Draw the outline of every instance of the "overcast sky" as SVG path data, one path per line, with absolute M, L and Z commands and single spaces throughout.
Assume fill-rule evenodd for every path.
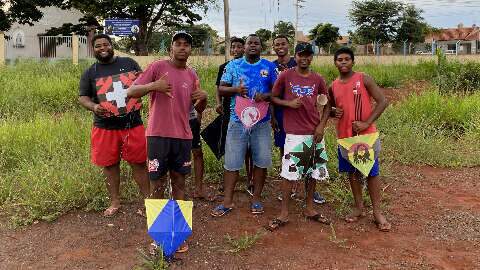
M 260 28 L 273 29 L 274 23 L 280 20 L 295 22 L 295 15 L 294 0 L 230 0 L 230 21 L 231 35 L 242 36 L 249 34 Z M 430 25 L 441 28 L 456 27 L 460 22 L 469 27 L 473 24 L 480 25 L 480 0 L 403 0 L 402 2 L 415 4 L 413 5 L 424 10 L 423 16 Z M 305 34 L 315 25 L 322 22 L 329 22 L 340 28 L 341 34 L 345 34 L 354 28 L 348 18 L 348 10 L 350 9 L 352 0 L 306 0 L 305 7 L 300 10 L 299 30 L 304 31 Z M 220 9 L 214 10 L 210 10 L 204 17 L 203 22 L 207 23 L 219 32 L 220 36 L 224 33 L 223 10 L 223 0 L 218 0 Z

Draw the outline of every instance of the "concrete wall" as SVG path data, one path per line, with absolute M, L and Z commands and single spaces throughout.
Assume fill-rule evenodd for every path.
M 4 35 L 11 37 L 10 38 L 6 45 L 6 55 L 7 59 L 25 58 L 36 57 L 40 57 L 40 48 L 38 39 L 38 35 L 44 33 L 49 29 L 53 27 L 59 27 L 66 23 L 76 24 L 83 16 L 78 10 L 64 10 L 54 7 L 48 7 L 41 9 L 43 13 L 43 18 L 41 19 L 32 26 L 26 25 L 22 25 L 17 23 L 11 26 L 13 27 Z M 57 56 L 61 58 L 66 58 L 71 57 L 71 48 L 66 44 L 57 47 Z M 21 45 L 18 41 L 24 39 Z

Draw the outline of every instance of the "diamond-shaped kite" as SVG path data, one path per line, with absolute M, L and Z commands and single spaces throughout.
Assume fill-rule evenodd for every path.
M 162 247 L 163 252 L 166 257 L 171 257 L 182 243 L 192 234 L 192 214 L 193 202 L 190 201 L 159 199 L 146 199 L 145 202 L 147 218 L 148 233 L 152 239 L 156 242 L 156 244 Z

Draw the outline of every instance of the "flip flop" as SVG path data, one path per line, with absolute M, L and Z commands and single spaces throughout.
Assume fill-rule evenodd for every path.
M 332 222 L 330 220 L 321 214 L 317 214 L 313 216 L 306 216 L 306 218 L 312 221 L 319 222 L 319 223 L 328 225 Z
M 184 253 L 188 251 L 189 249 L 189 247 L 187 243 L 185 243 L 181 245 L 176 251 L 176 253 Z
M 110 206 L 110 207 L 106 209 L 103 213 L 103 216 L 106 217 L 114 217 L 119 211 L 121 207 L 114 207 Z
M 254 202 L 251 206 L 251 213 L 254 214 L 262 214 L 264 213 L 264 209 L 262 204 L 259 202 L 255 203 Z
M 280 228 L 281 227 L 285 226 L 289 221 L 284 221 L 277 218 L 274 218 L 269 224 L 265 226 L 265 230 L 266 229 L 272 232 Z
M 345 221 L 348 223 L 353 223 L 357 222 L 361 219 L 365 217 L 366 217 L 366 213 L 363 211 L 358 215 L 354 215 L 352 214 L 348 215 L 345 217 Z
M 219 205 L 211 212 L 211 216 L 214 217 L 220 217 L 225 215 L 230 212 L 230 211 L 234 209 L 231 207 L 226 207 L 223 204 Z
M 378 230 L 382 232 L 390 232 L 392 226 L 391 225 L 388 221 L 387 221 L 383 223 L 381 223 L 375 220 L 374 222 Z

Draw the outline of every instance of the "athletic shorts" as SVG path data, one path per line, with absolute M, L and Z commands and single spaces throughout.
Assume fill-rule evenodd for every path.
M 192 150 L 195 149 L 201 149 L 202 145 L 201 144 L 201 139 L 200 134 L 201 128 L 200 123 L 197 118 L 196 118 L 189 120 L 189 122 L 191 130 L 193 136 L 192 143 Z
M 327 168 L 327 164 L 328 158 L 326 152 L 324 139 L 321 143 L 313 144 L 313 135 L 300 135 L 286 134 L 284 149 L 284 155 L 282 159 L 282 168 L 280 176 L 290 181 L 295 181 L 313 179 L 320 181 L 328 179 L 329 175 Z M 311 146 L 315 146 L 315 155 Z
M 147 139 L 148 167 L 149 179 L 155 181 L 166 175 L 168 171 L 173 171 L 185 175 L 190 173 L 191 169 L 191 154 L 192 140 L 186 139 L 169 138 L 154 136 L 148 136 Z
M 347 160 L 341 155 L 340 148 L 338 148 L 338 164 L 339 172 L 342 173 L 354 173 L 358 170 Z M 375 158 L 375 161 L 373 166 L 369 174 L 369 178 L 370 177 L 378 176 L 380 171 L 379 163 L 378 158 Z
M 121 159 L 134 164 L 146 162 L 146 148 L 145 129 L 143 125 L 140 125 L 133 128 L 118 130 L 111 130 L 95 127 L 92 128 L 91 137 L 91 162 L 96 165 L 102 167 L 107 167 L 119 163 Z

